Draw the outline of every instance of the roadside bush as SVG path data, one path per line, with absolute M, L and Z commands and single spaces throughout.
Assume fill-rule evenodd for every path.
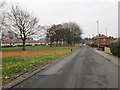
M 96 47 L 96 44 L 95 43 L 91 43 L 90 46 L 92 47 Z
M 120 57 L 120 42 L 113 42 L 115 43 L 111 43 L 110 46 L 110 50 L 113 55 Z
M 91 43 L 91 47 L 94 47 L 95 46 L 94 43 Z

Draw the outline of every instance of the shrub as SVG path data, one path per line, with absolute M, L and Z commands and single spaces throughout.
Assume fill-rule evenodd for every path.
M 90 46 L 92 47 L 96 47 L 96 44 L 95 43 L 91 43 Z
M 91 43 L 91 47 L 94 47 L 95 46 L 94 43 Z
M 120 42 L 113 42 L 115 43 L 111 43 L 110 46 L 110 50 L 113 55 L 120 57 Z

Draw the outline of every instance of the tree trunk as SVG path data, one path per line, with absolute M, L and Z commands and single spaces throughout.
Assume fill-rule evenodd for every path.
M 74 41 L 74 47 L 75 45 L 75 39 Z
M 23 40 L 23 51 L 25 51 L 25 40 Z
M 58 46 L 58 39 L 56 42 L 56 46 Z

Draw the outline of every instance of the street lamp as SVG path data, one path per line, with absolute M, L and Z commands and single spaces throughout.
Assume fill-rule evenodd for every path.
M 98 50 L 99 48 L 99 21 L 97 21 L 97 26 L 98 38 Z
M 106 30 L 106 40 L 105 38 L 106 42 L 106 46 L 107 44 L 107 27 Z

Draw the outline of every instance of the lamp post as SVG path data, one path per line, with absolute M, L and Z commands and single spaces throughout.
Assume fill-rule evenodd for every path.
M 97 21 L 97 26 L 98 38 L 98 50 L 99 48 L 99 21 Z
M 107 27 L 106 29 L 106 37 L 107 35 Z M 107 44 L 107 36 L 106 38 L 106 46 Z

